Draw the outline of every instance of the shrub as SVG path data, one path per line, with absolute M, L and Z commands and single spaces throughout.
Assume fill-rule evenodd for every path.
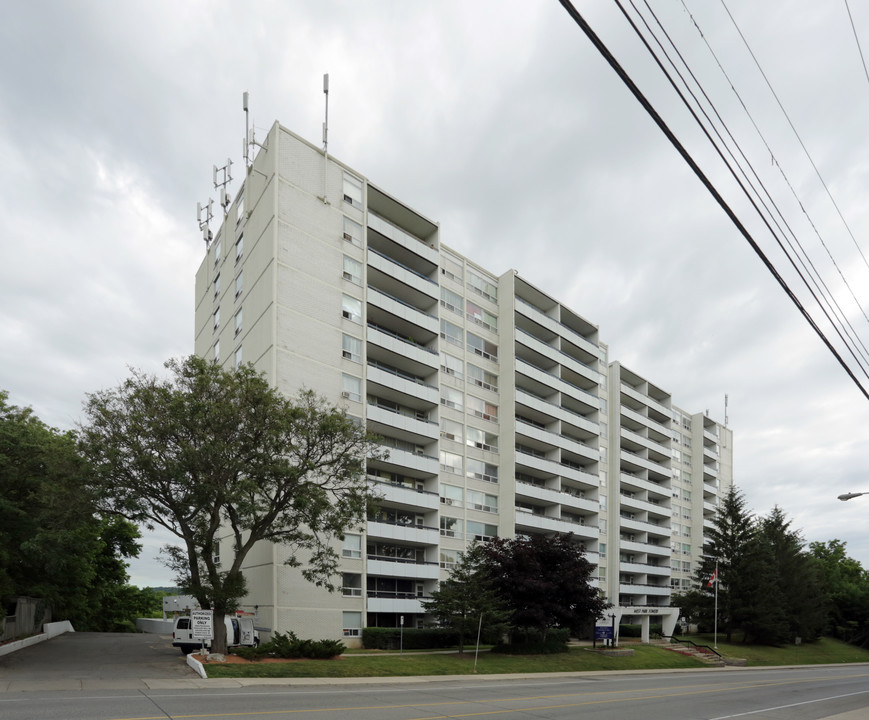
M 641 624 L 619 624 L 619 638 L 637 638 L 641 637 Z
M 330 659 L 342 654 L 345 649 L 344 642 L 337 640 L 322 640 L 316 641 L 308 639 L 301 640 L 290 630 L 286 635 L 276 631 L 271 640 L 256 647 L 239 647 L 234 650 L 235 654 L 249 660 L 254 660 L 266 657 L 272 657 L 294 659 L 302 658 L 313 659 Z
M 402 634 L 400 628 L 391 628 L 369 627 L 362 630 L 362 644 L 365 649 L 399 649 L 400 645 L 405 649 L 426 649 L 458 646 L 458 632 L 441 628 L 405 629 Z

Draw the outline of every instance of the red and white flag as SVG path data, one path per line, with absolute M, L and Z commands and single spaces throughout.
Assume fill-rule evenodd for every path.
M 718 568 L 716 566 L 716 568 L 712 575 L 707 584 L 707 587 L 712 587 L 717 581 L 718 572 Z

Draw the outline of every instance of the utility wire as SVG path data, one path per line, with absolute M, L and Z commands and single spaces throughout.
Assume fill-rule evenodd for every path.
M 629 0 L 634 10 L 679 78 L 713 131 L 751 189 L 759 202 L 769 214 L 772 222 L 783 236 L 794 257 L 792 257 L 782 243 L 778 235 L 770 229 L 780 248 L 790 262 L 794 270 L 803 282 L 831 325 L 865 374 L 869 379 L 869 372 L 863 367 L 862 362 L 869 362 L 869 351 L 853 327 L 834 296 L 824 281 L 811 259 L 754 168 L 713 103 L 659 19 L 647 0 L 642 0 L 691 77 L 741 157 L 750 170 L 755 180 L 774 209 L 774 214 L 734 154 L 685 78 L 633 0 Z M 654 51 L 648 44 L 635 24 L 628 15 L 619 0 L 614 0 L 620 9 L 690 112 L 721 156 L 720 149 L 706 131 L 697 115 L 693 111 L 684 95 L 680 91 Z M 802 267 L 820 295 L 820 299 L 812 289 L 805 276 L 796 265 L 794 256 Z M 825 309 L 824 304 L 828 307 L 842 327 L 844 332 L 848 337 L 847 341 L 842 335 L 833 319 Z M 856 357 L 848 342 L 853 343 L 856 350 L 862 357 L 862 361 Z M 775 216 L 777 215 L 789 232 L 785 233 Z M 723 160 L 733 174 L 735 174 L 729 162 L 722 156 Z M 748 195 L 747 190 L 737 178 L 741 188 Z M 752 201 L 755 208 L 762 217 L 760 210 Z M 803 255 L 794 247 L 794 242 Z M 832 262 L 839 269 L 831 255 Z M 761 139 L 765 141 L 761 133 Z
M 755 241 L 750 233 L 678 139 L 611 52 L 569 0 L 559 0 L 559 2 L 604 58 L 639 102 L 710 193 L 734 225 L 746 240 L 815 332 L 868 401 L 869 392 L 861 383 L 836 349 L 822 331 Z
M 844 274 L 798 195 L 795 189 L 754 118 L 732 80 L 724 68 L 720 60 L 693 15 L 685 4 L 685 0 L 680 0 L 682 6 L 716 63 L 743 109 L 783 179 L 819 241 L 823 247 L 858 309 L 869 325 L 869 317 Z M 846 229 L 850 230 L 845 222 Z M 804 146 L 804 151 L 808 154 Z
M 864 263 L 869 269 L 869 262 L 859 245 L 833 196 L 791 120 L 744 36 L 724 1 L 720 0 L 722 5 L 768 86 L 809 161 L 849 234 L 855 246 L 863 259 Z
M 848 1 L 849 0 L 844 0 L 850 22 L 864 71 L 868 82 L 869 80 L 869 73 L 860 43 Z

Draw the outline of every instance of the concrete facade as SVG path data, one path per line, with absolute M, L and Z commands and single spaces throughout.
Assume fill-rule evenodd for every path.
M 439 243 L 439 225 L 276 123 L 259 150 L 196 275 L 195 352 L 229 367 L 249 361 L 285 394 L 309 387 L 341 406 L 384 439 L 391 456 L 368 466 L 368 481 L 382 495 L 380 510 L 342 541 L 342 590 L 331 595 L 304 581 L 298 572 L 283 565 L 286 549 L 264 544 L 250 555 L 245 571 L 251 592 L 245 610 L 258 605 L 258 624 L 283 631 L 293 629 L 307 637 L 342 637 L 352 645 L 366 625 L 414 627 L 426 622 L 421 603 L 448 573 L 468 541 L 500 535 L 572 533 L 599 571 L 599 585 L 624 620 L 648 625 L 656 615 L 672 628 L 676 618 L 668 606 L 672 586 L 682 590 L 702 547 L 702 535 L 719 497 L 732 480 L 732 434 L 706 415 L 679 411 L 669 393 L 608 358 L 597 327 L 511 270 L 498 276 Z

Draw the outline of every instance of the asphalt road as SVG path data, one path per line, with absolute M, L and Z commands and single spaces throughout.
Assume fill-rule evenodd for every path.
M 869 720 L 869 664 L 769 669 L 708 669 L 704 670 L 542 675 L 339 680 L 202 680 L 186 667 L 180 654 L 159 636 L 74 633 L 0 659 L 0 719 L 9 720 L 181 720 L 185 718 L 251 720 L 439 720 L 459 718 L 478 720 L 707 720 Z

